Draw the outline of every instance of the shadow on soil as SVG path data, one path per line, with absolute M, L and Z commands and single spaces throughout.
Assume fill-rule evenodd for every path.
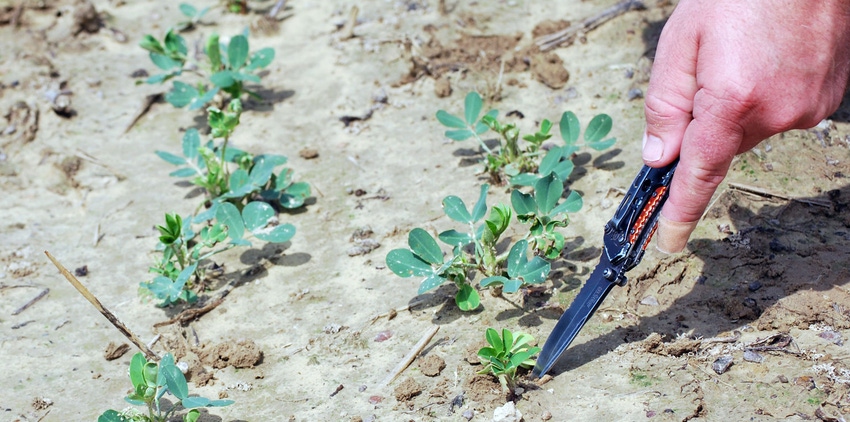
M 722 240 L 696 239 L 690 241 L 687 254 L 666 257 L 642 274 L 634 274 L 618 301 L 626 303 L 621 310 L 639 316 L 638 325 L 616 328 L 610 332 L 569 348 L 550 373 L 556 375 L 580 367 L 624 343 L 641 341 L 652 333 L 661 333 L 668 342 L 683 332 L 708 338 L 748 325 L 766 331 L 786 331 L 792 327 L 807 328 L 810 324 L 823 322 L 839 328 L 850 325 L 850 310 L 822 297 L 827 291 L 850 280 L 850 185 L 816 197 L 795 201 L 769 201 L 766 206 L 763 198 L 754 198 L 739 192 L 726 191 L 709 211 L 706 224 L 717 224 L 718 219 L 732 222 L 731 227 L 719 226 L 728 236 Z M 640 301 L 649 296 L 662 298 L 675 297 L 667 308 L 651 316 L 640 317 L 653 311 Z M 805 297 L 802 303 L 796 303 L 791 296 L 819 292 Z

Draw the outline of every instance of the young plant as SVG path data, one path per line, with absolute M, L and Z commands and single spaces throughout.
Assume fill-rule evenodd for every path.
M 459 248 L 455 248 L 453 257 L 446 261 L 438 244 L 430 234 L 421 228 L 415 228 L 409 233 L 408 240 L 409 249 L 396 249 L 389 252 L 386 259 L 387 265 L 393 273 L 404 278 L 416 276 L 425 277 L 420 283 L 418 294 L 422 294 L 450 280 L 456 284 L 458 291 L 455 297 L 455 302 L 462 311 L 469 311 L 478 308 L 480 302 L 480 298 L 477 292 L 468 282 L 462 253 Z
M 203 9 L 199 10 L 191 4 L 185 3 L 180 3 L 179 9 L 186 19 L 186 20 L 179 22 L 176 26 L 177 31 L 182 31 L 190 29 L 196 26 L 207 12 L 209 11 L 210 7 L 204 7 Z
M 228 144 L 238 124 L 242 109 L 240 100 L 233 100 L 225 112 L 210 106 L 208 118 L 212 137 L 207 143 L 202 145 L 199 132 L 193 128 L 186 131 L 182 141 L 182 156 L 162 151 L 156 151 L 157 155 L 167 162 L 180 168 L 169 174 L 174 177 L 189 178 L 191 183 L 204 189 L 206 196 L 205 205 L 210 206 L 203 214 L 205 221 L 215 217 L 220 212 L 233 216 L 233 209 L 229 207 L 223 211 L 218 208 L 220 204 L 227 202 L 235 206 L 237 211 L 243 211 L 244 207 L 254 199 L 261 199 L 288 209 L 294 209 L 302 206 L 311 193 L 310 186 L 305 182 L 292 182 L 293 171 L 288 168 L 276 169 L 288 162 L 285 156 L 266 154 L 253 156 Z M 222 140 L 218 143 L 214 143 L 218 139 Z
M 193 84 L 174 80 L 172 88 L 165 96 L 166 101 L 178 108 L 188 106 L 190 110 L 200 109 L 210 102 L 221 90 L 229 95 L 229 101 L 240 99 L 246 94 L 259 99 L 259 94 L 246 89 L 245 82 L 260 83 L 260 78 L 256 73 L 270 64 L 275 55 L 274 48 L 265 48 L 250 54 L 247 34 L 233 36 L 227 44 L 223 44 L 218 34 L 212 34 L 207 40 L 205 50 L 207 63 L 187 65 L 189 59 L 186 40 L 174 30 L 168 30 L 162 42 L 150 35 L 145 35 L 140 43 L 141 47 L 149 52 L 151 61 L 165 72 L 151 76 L 144 81 L 149 84 L 161 83 L 182 75 L 185 69 L 197 68 L 194 72 L 202 79 Z
M 108 410 L 98 417 L 98 422 L 165 422 L 181 408 L 189 410 L 183 416 L 182 421 L 187 422 L 196 422 L 200 416 L 199 407 L 221 407 L 231 405 L 233 400 L 213 400 L 196 396 L 189 397 L 187 382 L 183 374 L 176 365 L 173 357 L 170 353 L 166 354 L 158 364 L 154 362 L 148 362 L 142 353 L 136 353 L 131 360 L 129 371 L 129 376 L 133 386 L 133 392 L 124 400 L 133 405 L 146 407 L 146 413 L 131 409 L 120 412 L 113 410 Z M 166 394 L 174 396 L 177 400 L 170 408 L 164 409 L 159 400 Z
M 559 256 L 565 245 L 565 237 L 556 228 L 568 226 L 569 221 L 568 213 L 576 213 L 583 207 L 583 200 L 577 192 L 571 191 L 564 202 L 558 203 L 564 193 L 564 184 L 555 173 L 551 173 L 535 182 L 533 194 L 527 194 L 517 190 L 511 192 L 511 203 L 519 221 L 523 223 L 531 223 L 528 237 L 534 250 L 539 252 L 548 259 L 554 259 Z
M 485 367 L 478 374 L 485 374 L 489 373 L 498 378 L 500 383 L 504 389 L 511 392 L 515 391 L 516 386 L 517 372 L 519 368 L 532 368 L 536 362 L 531 358 L 540 351 L 540 347 L 532 347 L 533 337 L 524 333 L 513 333 L 507 329 L 503 329 L 501 338 L 495 329 L 487 328 L 485 337 L 490 346 L 482 348 L 478 351 L 478 355 Z
M 456 116 L 440 109 L 436 115 L 438 121 L 450 129 L 444 133 L 447 138 L 457 141 L 475 138 L 487 155 L 485 161 L 486 170 L 495 182 L 501 182 L 506 175 L 513 185 L 533 185 L 536 180 L 554 171 L 564 182 L 573 169 L 572 156 L 580 147 L 588 147 L 595 150 L 603 150 L 609 148 L 617 141 L 613 138 L 605 138 L 611 129 L 612 123 L 610 116 L 601 114 L 593 118 L 585 132 L 584 143 L 578 143 L 580 128 L 578 120 L 573 112 L 564 112 L 559 123 L 561 136 L 565 143 L 563 146 L 554 146 L 544 155 L 544 142 L 551 138 L 552 123 L 545 119 L 541 122 L 539 130 L 534 134 L 522 136 L 514 123 L 504 124 L 497 119 L 498 110 L 491 110 L 479 118 L 482 108 L 482 98 L 475 92 L 470 92 L 465 99 L 464 118 Z M 499 147 L 495 150 L 489 148 L 481 136 L 489 129 L 498 134 Z
M 528 240 L 522 239 L 515 244 L 511 249 L 507 259 L 507 277 L 501 275 L 486 277 L 479 283 L 483 287 L 494 285 L 502 289 L 503 292 L 510 293 L 516 293 L 523 285 L 530 284 L 539 284 L 544 282 L 547 278 L 551 270 L 551 266 L 549 262 L 538 256 L 534 256 L 530 261 L 527 256 L 528 244 Z
M 149 292 L 166 306 L 179 301 L 194 302 L 196 298 L 195 287 L 203 286 L 204 269 L 200 262 L 235 246 L 250 246 L 251 242 L 245 238 L 247 234 L 266 242 L 281 243 L 289 241 L 296 233 L 293 224 L 279 224 L 274 206 L 290 209 L 301 207 L 310 193 L 309 184 L 302 182 L 292 182 L 292 169 L 284 168 L 277 170 L 288 161 L 284 156 L 266 154 L 254 156 L 229 145 L 229 140 L 238 124 L 241 113 L 241 101 L 233 100 L 225 111 L 210 107 L 208 117 L 212 138 L 203 146 L 198 131 L 194 128 L 187 131 L 182 140 L 182 156 L 162 151 L 155 151 L 163 160 L 179 167 L 170 176 L 186 178 L 204 190 L 206 195 L 196 212 L 205 207 L 203 212 L 184 217 L 174 214 L 166 214 L 165 224 L 157 227 L 160 233 L 158 249 L 164 253 L 150 271 L 156 275 L 152 281 L 141 283 L 141 288 Z M 197 232 L 192 228 L 193 224 L 202 226 Z M 227 246 L 219 246 L 229 238 Z

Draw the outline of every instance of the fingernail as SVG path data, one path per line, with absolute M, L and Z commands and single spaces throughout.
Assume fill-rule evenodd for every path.
M 698 221 L 690 222 L 678 222 L 666 219 L 662 214 L 658 221 L 657 231 L 655 235 L 656 241 L 656 248 L 660 251 L 668 254 L 679 253 L 684 249 L 691 234 L 697 226 Z
M 654 162 L 660 160 L 662 156 L 663 152 L 663 143 L 658 137 L 644 133 L 643 142 L 643 150 L 642 154 L 644 161 L 649 162 Z

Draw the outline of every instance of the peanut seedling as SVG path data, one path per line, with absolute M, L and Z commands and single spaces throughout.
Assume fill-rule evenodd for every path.
M 478 351 L 478 356 L 485 365 L 479 374 L 491 374 L 497 378 L 504 389 L 513 393 L 516 388 L 517 369 L 533 367 L 536 362 L 532 357 L 539 352 L 541 348 L 530 346 L 534 341 L 533 336 L 523 333 L 513 333 L 507 329 L 502 329 L 502 337 L 494 328 L 487 328 L 485 338 L 490 346 L 482 348 Z
M 146 413 L 134 409 L 130 409 L 120 412 L 113 410 L 108 410 L 99 416 L 98 422 L 166 422 L 180 408 L 189 410 L 182 418 L 184 422 L 196 422 L 201 415 L 198 408 L 205 407 L 223 407 L 232 404 L 233 400 L 213 400 L 197 396 L 189 396 L 188 387 L 185 377 L 181 371 L 176 365 L 173 357 L 170 353 L 166 354 L 158 364 L 154 362 L 148 362 L 142 353 L 136 353 L 131 360 L 129 371 L 129 376 L 134 389 L 124 400 L 133 405 L 146 407 Z M 174 396 L 178 401 L 165 410 L 160 402 L 162 397 L 167 394 Z

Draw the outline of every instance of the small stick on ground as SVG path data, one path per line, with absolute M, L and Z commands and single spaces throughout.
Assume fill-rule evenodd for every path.
M 126 127 L 122 134 L 128 133 L 134 126 L 150 109 L 153 104 L 163 97 L 163 93 L 159 93 L 146 96 L 138 110 L 131 121 Z
M 403 312 L 408 310 L 425 302 L 425 300 L 419 300 L 412 303 L 397 309 L 392 309 L 389 311 L 375 316 L 370 319 L 370 324 L 374 324 L 377 320 L 384 317 L 388 317 L 391 315 L 395 315 L 399 312 Z
M 729 183 L 729 189 L 756 196 L 769 199 L 778 199 L 786 201 L 792 201 L 828 208 L 832 206 L 831 202 L 824 200 L 820 200 L 816 198 L 796 198 L 785 195 L 767 191 L 767 190 L 757 187 L 734 183 Z
M 43 251 L 64 277 L 111 323 L 141 351 L 143 352 L 148 360 L 153 360 L 158 361 L 159 357 L 149 348 L 116 317 L 112 312 L 105 308 L 95 296 L 71 273 L 47 251 Z
M 266 16 L 269 19 L 273 20 L 277 18 L 277 14 L 282 10 L 285 8 L 286 0 L 278 0 L 275 5 L 271 8 Z
M 350 11 L 349 18 L 345 25 L 341 28 L 341 34 L 339 38 L 340 41 L 348 40 L 355 37 L 354 31 L 357 21 L 357 17 L 359 13 L 359 8 L 353 5 Z
M 638 0 L 624 0 L 597 14 L 585 19 L 579 23 L 571 25 L 567 28 L 551 34 L 539 37 L 534 41 L 539 47 L 540 51 L 544 52 L 557 47 L 571 45 L 580 34 L 584 34 L 596 28 L 602 24 L 631 10 L 640 10 L 645 8 L 644 4 Z
M 47 295 L 49 292 L 49 288 L 46 288 L 40 292 L 37 296 L 26 303 L 22 306 L 15 310 L 11 315 L 17 315 L 19 314 Z
M 394 380 L 412 363 L 415 358 L 425 347 L 439 330 L 439 325 L 434 325 L 425 334 L 413 347 L 408 353 L 381 383 L 379 387 L 382 389 L 390 384 Z

